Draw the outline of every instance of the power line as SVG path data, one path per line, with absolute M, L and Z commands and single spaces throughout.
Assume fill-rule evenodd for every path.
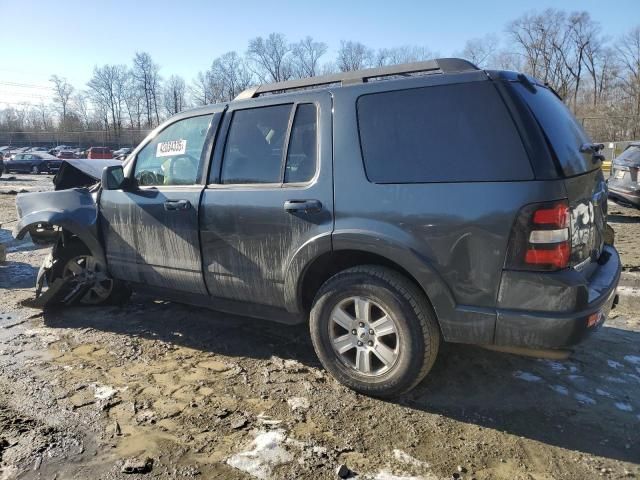
M 47 90 L 55 90 L 52 88 L 54 87 L 41 85 L 25 83 L 20 82 L 4 81 L 0 81 L 0 85 L 22 88 L 40 89 Z

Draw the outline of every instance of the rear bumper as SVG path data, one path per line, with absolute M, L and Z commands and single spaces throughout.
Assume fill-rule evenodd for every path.
M 605 246 L 597 267 L 587 279 L 583 273 L 571 269 L 562 272 L 546 273 L 518 272 L 507 271 L 503 273 L 498 303 L 494 343 L 503 346 L 518 346 L 532 348 L 564 348 L 577 344 L 602 325 L 613 305 L 621 271 L 621 263 L 617 251 L 611 246 Z
M 639 208 L 640 208 L 640 189 L 634 190 L 633 189 L 625 190 L 609 186 L 609 197 L 615 199 L 620 199 L 625 201 Z

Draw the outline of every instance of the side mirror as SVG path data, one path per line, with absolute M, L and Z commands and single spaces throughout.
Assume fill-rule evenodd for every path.
M 104 168 L 102 173 L 101 180 L 102 188 L 105 190 L 117 190 L 123 188 L 125 181 L 124 173 L 122 165 L 112 165 Z

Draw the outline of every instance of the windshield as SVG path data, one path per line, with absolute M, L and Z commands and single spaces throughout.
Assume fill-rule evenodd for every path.
M 640 147 L 636 146 L 632 146 L 627 149 L 615 159 L 616 162 L 621 161 L 628 163 L 640 163 Z
M 594 160 L 591 151 L 581 152 L 581 145 L 592 144 L 591 140 L 580 124 L 566 106 L 550 89 L 536 85 L 526 85 L 516 82 L 514 87 L 528 105 L 544 132 L 559 162 L 563 173 L 567 177 L 581 174 L 600 167 L 600 161 Z

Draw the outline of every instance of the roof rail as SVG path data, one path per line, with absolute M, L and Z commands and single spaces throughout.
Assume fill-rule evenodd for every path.
M 239 94 L 234 100 L 254 98 L 264 93 L 282 93 L 289 90 L 324 86 L 334 84 L 347 85 L 367 82 L 371 79 L 390 76 L 407 75 L 418 73 L 456 73 L 479 70 L 479 68 L 470 62 L 459 58 L 442 58 L 418 62 L 346 72 L 286 81 L 250 87 Z

